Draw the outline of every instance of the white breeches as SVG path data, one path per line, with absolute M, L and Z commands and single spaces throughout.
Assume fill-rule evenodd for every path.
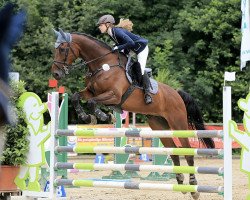
M 148 45 L 147 45 L 142 52 L 140 52 L 137 56 L 138 61 L 140 64 L 142 74 L 143 76 L 144 72 L 146 65 L 148 55 L 149 49 L 148 50 Z

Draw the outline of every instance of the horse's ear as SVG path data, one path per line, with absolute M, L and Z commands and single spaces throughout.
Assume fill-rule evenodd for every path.
M 63 39 L 67 42 L 71 42 L 72 41 L 72 37 L 70 33 L 64 32 L 60 27 L 59 29 L 60 35 L 61 35 Z
M 61 34 L 59 32 L 52 28 L 52 29 L 56 35 L 57 37 Z
M 63 38 L 67 41 L 67 39 L 66 35 L 60 27 L 59 30 L 59 31 Z

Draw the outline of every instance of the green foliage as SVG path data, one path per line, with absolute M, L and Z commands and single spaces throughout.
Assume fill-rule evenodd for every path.
M 187 54 L 186 58 L 191 67 L 188 76 L 183 77 L 184 89 L 191 93 L 196 99 L 199 99 L 198 102 L 203 109 L 203 114 L 205 114 L 207 122 L 222 122 L 222 94 L 223 76 L 225 71 L 234 71 L 239 72 L 240 39 L 241 38 L 240 29 L 240 21 L 241 17 L 239 0 L 229 0 L 227 1 L 213 0 L 211 1 L 202 1 L 195 6 L 192 4 L 187 4 L 186 8 L 180 11 L 177 28 L 182 32 L 183 41 L 185 41 L 182 46 L 183 46 Z M 239 76 L 246 80 L 250 78 L 245 73 Z M 244 90 L 249 86 L 240 84 L 242 89 Z M 239 98 L 242 92 L 235 95 Z
M 162 48 L 160 47 L 156 47 L 153 56 L 153 66 L 156 70 L 157 68 L 157 76 L 155 77 L 157 81 L 164 83 L 176 89 L 180 89 L 181 88 L 181 84 L 180 83 L 177 79 L 177 75 L 175 74 L 171 74 L 170 70 L 169 70 L 173 64 L 171 58 L 173 55 L 173 51 L 172 53 L 173 48 L 172 41 L 170 40 L 165 40 L 165 41 Z
M 158 75 L 154 78 L 158 81 L 162 83 L 164 83 L 175 89 L 181 89 L 182 86 L 178 80 L 172 75 L 171 75 L 169 70 L 167 69 L 159 69 L 158 71 Z
M 171 59 L 170 59 L 173 54 L 172 49 L 173 51 L 173 45 L 171 40 L 165 40 L 165 42 L 163 44 L 163 48 L 159 47 L 156 47 L 154 52 L 153 59 L 153 66 L 157 67 L 157 69 L 162 69 L 169 68 L 173 63 Z
M 249 75 L 250 70 L 240 72 L 240 48 L 241 34 L 240 30 L 241 20 L 240 0 L 184 0 L 173 1 L 159 0 L 129 0 L 125 1 L 117 0 L 72 0 L 68 1 L 50 0 L 41 1 L 37 0 L 11 0 L 17 3 L 19 7 L 27 9 L 28 17 L 27 27 L 23 38 L 13 52 L 13 71 L 19 72 L 22 80 L 27 81 L 27 90 L 37 93 L 45 102 L 48 90 L 48 79 L 52 77 L 50 71 L 53 60 L 53 53 L 55 37 L 51 28 L 61 28 L 66 31 L 73 32 L 85 32 L 110 44 L 113 42 L 105 35 L 101 35 L 96 25 L 98 18 L 105 13 L 113 14 L 118 23 L 120 17 L 130 18 L 134 22 L 133 32 L 149 39 L 149 56 L 147 65 L 153 68 L 153 73 L 157 79 L 176 88 L 181 87 L 195 98 L 202 109 L 206 122 L 222 122 L 222 97 L 223 75 L 225 71 L 236 71 L 237 79 L 235 83 L 230 83 L 233 87 L 233 117 L 240 122 L 242 114 L 237 107 L 236 101 L 248 93 L 250 84 Z M 58 84 L 66 86 L 66 91 L 71 94 L 84 88 L 84 68 L 77 69 Z M 76 118 L 74 110 L 70 108 L 70 119 Z M 7 1 L 0 1 L 0 6 L 4 5 Z M 83 108 L 87 110 L 86 103 Z
M 19 82 L 11 82 L 10 86 L 11 84 L 12 93 L 10 97 L 11 102 L 14 108 L 15 113 L 17 118 L 17 123 L 13 125 L 6 125 L 4 129 L 5 137 L 5 145 L 3 153 L 1 159 L 0 157 L 1 164 L 6 165 L 12 165 L 16 166 L 20 165 L 25 164 L 26 159 L 26 155 L 28 151 L 29 147 L 29 143 L 27 138 L 29 134 L 28 127 L 27 129 L 27 125 L 25 122 L 25 115 L 21 108 L 17 106 L 18 102 L 18 98 L 27 90 L 24 89 L 25 83 L 21 81 Z

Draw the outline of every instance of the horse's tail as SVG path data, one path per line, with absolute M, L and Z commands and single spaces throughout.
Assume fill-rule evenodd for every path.
M 185 104 L 187 112 L 188 122 L 192 129 L 201 130 L 206 130 L 204 124 L 204 123 L 201 112 L 193 97 L 189 94 L 181 90 L 178 90 L 179 95 L 181 96 Z M 215 144 L 212 138 L 199 138 L 200 141 L 208 148 L 215 148 Z

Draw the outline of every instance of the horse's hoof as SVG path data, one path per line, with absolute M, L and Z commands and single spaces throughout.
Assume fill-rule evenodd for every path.
M 109 119 L 110 123 L 116 123 L 116 119 L 114 115 L 111 113 L 109 113 Z
M 192 197 L 194 200 L 198 200 L 200 196 L 200 193 L 198 192 L 191 192 Z
M 184 193 L 184 195 L 188 193 L 186 192 L 182 192 L 183 195 Z
M 184 180 L 184 178 L 185 178 L 183 174 L 176 174 L 176 179 L 178 183 L 179 184 L 183 184 Z M 186 194 L 188 192 L 182 192 L 182 194 Z
M 190 175 L 189 182 L 190 185 L 197 185 L 198 183 L 195 177 L 195 175 Z
M 90 119 L 91 119 L 89 124 L 93 125 L 97 124 L 97 120 L 95 116 L 94 115 L 90 115 Z
M 192 185 L 197 185 L 198 183 L 194 175 L 192 176 L 190 176 L 189 184 Z M 200 193 L 196 192 L 191 192 L 191 194 L 194 200 L 195 199 L 199 199 Z
M 190 185 L 197 185 L 198 183 L 196 179 L 193 179 L 189 181 Z
M 184 177 L 185 178 L 183 174 L 179 173 L 181 174 L 176 174 L 176 179 L 178 183 L 179 184 L 183 184 L 184 181 Z

